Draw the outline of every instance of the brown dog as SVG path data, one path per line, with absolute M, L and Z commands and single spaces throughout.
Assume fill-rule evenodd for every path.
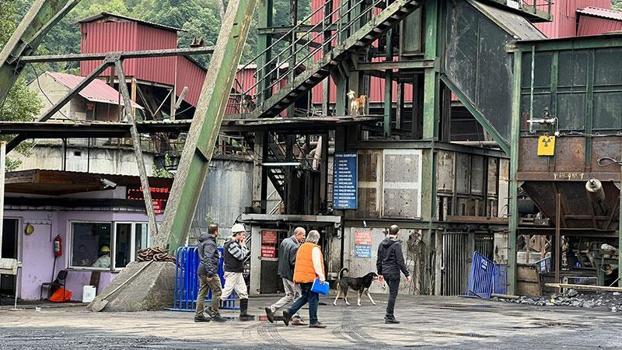
M 366 95 L 361 95 L 357 97 L 356 98 L 356 93 L 354 91 L 350 90 L 347 94 L 348 97 L 350 101 L 350 115 L 355 117 L 364 114 L 367 97 Z

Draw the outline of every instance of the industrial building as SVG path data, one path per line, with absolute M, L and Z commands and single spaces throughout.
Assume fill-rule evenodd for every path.
M 106 12 L 80 22 L 82 55 L 127 52 L 114 62 L 106 55 L 80 63 L 80 74 L 125 94 L 145 113 L 137 122 L 123 123 L 126 110 L 115 120 L 81 126 L 86 135 L 106 130 L 108 137 L 125 138 L 139 134 L 160 135 L 153 158 L 174 159 L 175 176 L 165 213 L 156 219 L 162 223 L 151 244 L 166 243 L 171 251 L 196 237 L 192 227 L 204 228 L 209 218 L 226 227 L 241 221 L 251 231 L 250 294 L 275 294 L 282 287 L 276 274 L 278 244 L 297 226 L 319 230 L 329 278 L 334 279 L 343 266 L 356 276 L 375 270 L 376 251 L 388 225 L 399 224 L 408 266 L 415 278 L 412 284 L 402 284 L 402 294 L 455 295 L 465 294 L 474 250 L 508 269 L 503 294 L 539 294 L 545 282 L 578 281 L 606 286 L 618 282 L 620 254 L 620 117 L 622 97 L 622 73 L 617 63 L 622 54 L 621 16 L 608 1 L 412 0 L 343 2 L 314 0 L 303 16 L 298 1 L 291 1 L 290 26 L 273 26 L 274 3 L 270 0 L 257 3 L 258 56 L 248 62 L 233 63 L 214 52 L 221 65 L 207 70 L 185 54 L 155 56 L 177 48 L 177 29 Z M 60 138 L 77 138 L 75 131 L 54 121 L 36 124 L 0 124 L 0 131 L 26 138 L 42 137 L 36 127 L 49 127 Z M 210 69 L 219 73 L 229 67 L 232 75 L 210 80 Z M 161 164 L 141 155 L 136 174 L 144 181 L 140 163 Z M 136 221 L 113 213 L 109 223 Z M 214 148 L 222 156 L 208 167 Z M 221 98 L 206 105 L 202 94 Z M 200 138 L 208 127 L 217 134 Z M 202 115 L 217 116 L 204 123 Z M 128 150 L 140 148 L 135 139 Z M 378 285 L 371 292 L 384 293 Z

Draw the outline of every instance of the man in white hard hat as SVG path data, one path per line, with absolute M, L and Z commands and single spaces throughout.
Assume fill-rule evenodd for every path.
M 224 269 L 225 285 L 222 292 L 221 300 L 226 300 L 234 290 L 240 301 L 240 321 L 247 321 L 254 320 L 254 316 L 248 313 L 248 297 L 247 286 L 243 277 L 244 263 L 249 253 L 245 243 L 246 230 L 242 224 L 234 224 L 231 230 L 232 232 L 232 238 L 226 242 L 224 246 Z

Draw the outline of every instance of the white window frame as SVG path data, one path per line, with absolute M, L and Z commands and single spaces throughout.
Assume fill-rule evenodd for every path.
M 67 254 L 67 269 L 74 270 L 97 271 L 111 271 L 113 264 L 114 243 L 115 233 L 114 234 L 115 227 L 114 222 L 110 221 L 100 221 L 78 220 L 69 220 L 68 224 L 69 228 L 68 230 L 69 234 L 67 236 L 71 238 L 67 243 L 67 247 L 69 254 Z M 74 223 L 95 224 L 110 224 L 111 226 L 110 240 L 111 254 L 111 268 L 103 268 L 88 266 L 73 266 L 73 242 L 74 234 L 73 225 Z
M 130 234 L 130 262 L 136 261 L 136 228 L 138 224 L 146 225 L 147 229 L 147 240 L 146 245 L 149 246 L 149 242 L 151 238 L 149 234 L 149 229 L 148 222 L 138 221 L 115 221 L 113 230 L 114 232 L 113 239 L 114 243 L 114 247 L 110 252 L 115 254 L 111 258 L 111 268 L 115 271 L 120 271 L 125 267 L 116 267 L 116 252 L 117 230 L 117 225 L 122 224 L 131 225 Z

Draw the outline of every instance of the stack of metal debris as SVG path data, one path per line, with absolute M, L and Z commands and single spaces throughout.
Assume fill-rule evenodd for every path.
M 554 294 L 550 296 L 534 297 L 523 296 L 516 298 L 494 297 L 493 300 L 497 301 L 538 306 L 563 306 L 585 308 L 592 308 L 602 310 L 606 309 L 612 312 L 622 312 L 622 293 L 616 292 L 581 293 L 574 289 L 568 289 L 562 294 Z

